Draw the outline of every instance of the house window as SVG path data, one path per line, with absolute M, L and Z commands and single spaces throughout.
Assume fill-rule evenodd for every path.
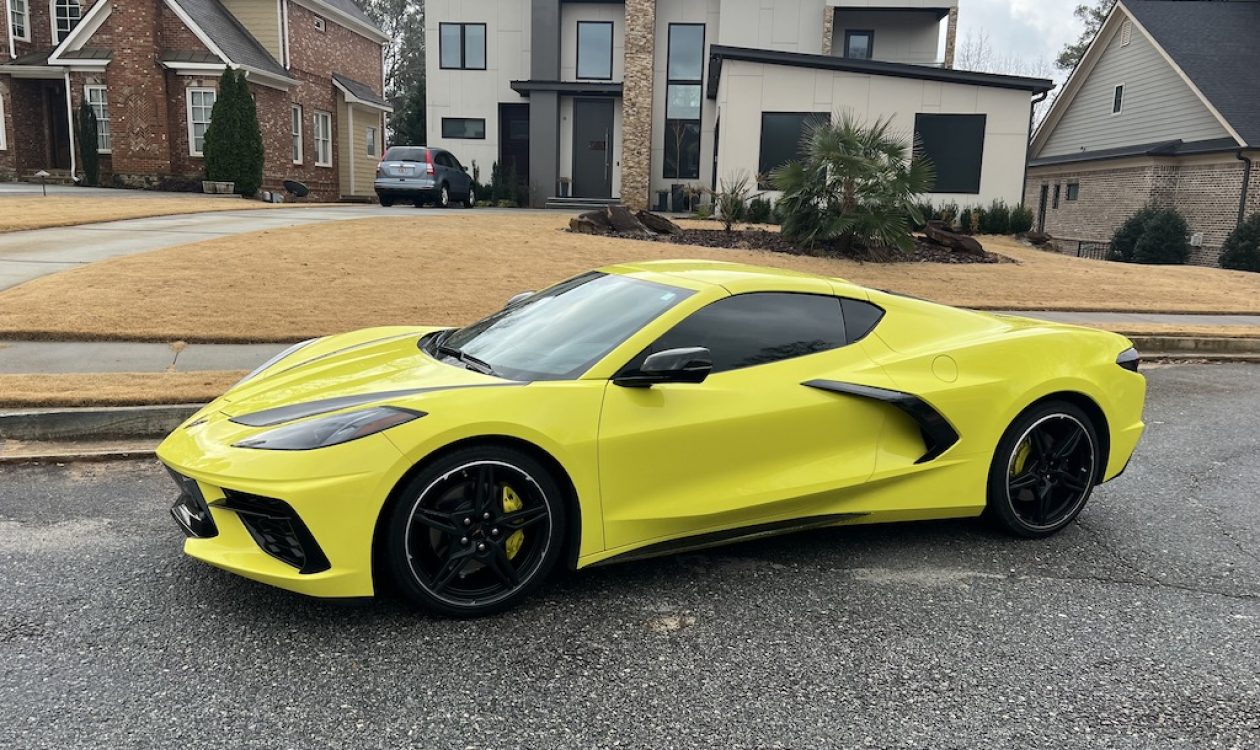
M 206 130 L 211 120 L 212 111 L 216 96 L 215 89 L 197 88 L 189 88 L 187 92 L 189 155 L 199 157 L 203 155 L 204 139 Z
M 1124 83 L 1115 87 L 1113 96 L 1112 111 L 1112 115 L 1122 113 L 1124 99 L 1125 87 Z
M 577 50 L 576 77 L 580 79 L 611 80 L 613 65 L 613 22 L 606 22 L 579 21 L 577 25 Z
M 668 34 L 665 146 L 663 177 L 673 179 L 698 179 L 700 171 L 700 148 L 702 85 L 704 68 L 705 24 L 670 24 Z
M 370 156 L 375 156 L 377 153 L 377 128 L 373 127 L 369 127 L 365 129 L 366 150 L 366 154 Z
M 77 24 L 80 18 L 81 10 L 79 0 L 54 0 L 53 18 L 54 24 L 54 43 L 59 44 Z
M 110 115 L 106 87 L 102 85 L 90 85 L 85 87 L 85 96 L 95 115 L 97 121 L 98 135 L 98 153 L 110 153 L 111 149 L 110 122 Z
M 313 116 L 313 137 L 315 149 L 315 166 L 332 167 L 332 157 L 331 148 L 332 144 L 331 131 L 331 114 L 324 112 L 315 112 Z
M 1055 184 L 1053 194 L 1052 208 L 1057 210 L 1060 206 L 1062 184 Z
M 442 138 L 459 139 L 485 139 L 485 120 L 474 118 L 441 118 Z
M 1068 183 L 1066 187 L 1066 200 L 1069 202 L 1074 202 L 1079 200 L 1080 187 L 1079 183 Z
M 830 113 L 789 113 L 767 112 L 762 114 L 759 162 L 759 184 L 766 185 L 766 179 L 775 170 L 791 161 L 801 161 L 804 157 L 804 140 L 813 128 L 830 121 Z
M 292 144 L 291 148 L 292 152 L 291 156 L 293 164 L 303 164 L 303 111 L 301 105 L 294 104 L 291 108 L 291 130 Z
M 873 59 L 873 48 L 874 30 L 847 30 L 845 34 L 844 57 L 855 59 Z
M 13 38 L 25 41 L 30 41 L 28 0 L 9 0 L 10 27 Z
M 326 24 L 325 20 L 321 17 L 315 16 L 313 20 L 313 24 L 315 29 L 319 32 L 326 32 Z
M 444 69 L 486 70 L 486 23 L 440 23 L 439 28 L 439 48 L 440 67 Z
M 936 172 L 936 181 L 931 193 L 979 194 L 980 190 L 987 116 L 982 114 L 977 115 L 937 114 L 917 114 L 915 120 L 915 137 L 921 148 L 918 154 L 930 160 Z

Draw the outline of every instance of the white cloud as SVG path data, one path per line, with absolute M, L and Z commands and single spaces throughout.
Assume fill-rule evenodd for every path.
M 1080 0 L 961 0 L 959 11 L 959 37 L 960 43 L 970 33 L 987 32 L 996 58 L 1018 59 L 1030 65 L 1043 60 L 1052 62 L 1064 45 L 1075 40 L 1081 32 L 1081 25 L 1072 12 Z

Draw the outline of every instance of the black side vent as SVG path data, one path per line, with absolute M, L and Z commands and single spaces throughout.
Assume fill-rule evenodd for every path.
M 245 527 L 259 547 L 272 556 L 296 568 L 303 574 L 317 573 L 330 568 L 330 563 L 307 527 L 291 506 L 283 501 L 230 490 L 224 490 L 225 497 L 214 504 L 236 512 Z

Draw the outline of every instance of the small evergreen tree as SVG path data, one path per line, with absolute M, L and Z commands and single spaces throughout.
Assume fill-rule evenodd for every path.
M 982 230 L 984 234 L 1003 235 L 1011 233 L 1011 211 L 1005 201 L 995 200 L 983 214 L 982 219 Z
M 1034 217 L 1031 209 L 1024 205 L 1012 209 L 1010 219 L 1010 232 L 1014 234 L 1025 234 L 1032 230 L 1034 223 Z
M 1135 247 L 1147 223 L 1154 215 L 1159 210 L 1150 204 L 1142 208 L 1122 224 L 1112 235 L 1108 259 L 1123 262 L 1134 262 L 1134 253 Z
M 1184 264 L 1189 257 L 1190 249 L 1188 240 L 1189 228 L 1185 219 L 1174 209 L 1166 209 L 1158 212 L 1148 221 L 1141 236 L 1134 247 L 1134 259 L 1136 263 L 1165 265 Z
M 264 153 L 256 106 L 243 73 L 229 69 L 221 75 L 209 125 L 204 136 L 203 159 L 208 180 L 234 183 L 234 190 L 241 195 L 252 196 L 261 188 Z
M 243 196 L 250 197 L 256 194 L 262 186 L 264 161 L 264 149 L 255 100 L 248 87 L 244 74 L 237 72 L 236 94 L 240 113 L 241 143 L 241 151 L 238 163 L 238 175 L 234 181 L 236 192 Z
M 95 113 L 89 102 L 85 99 L 81 104 L 79 111 L 79 148 L 84 177 L 83 183 L 88 186 L 99 186 L 100 170 L 98 147 L 99 134 L 98 123 Z
M 1220 260 L 1221 266 L 1229 269 L 1260 272 L 1260 213 L 1255 213 L 1250 216 L 1231 233 L 1224 244 Z

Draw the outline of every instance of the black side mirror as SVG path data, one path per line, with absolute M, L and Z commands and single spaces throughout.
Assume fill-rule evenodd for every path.
M 655 353 L 647 357 L 640 370 L 615 377 L 614 384 L 625 387 L 649 387 L 654 384 L 667 383 L 701 383 L 708 377 L 713 367 L 711 353 L 707 348 L 699 347 L 673 349 Z

